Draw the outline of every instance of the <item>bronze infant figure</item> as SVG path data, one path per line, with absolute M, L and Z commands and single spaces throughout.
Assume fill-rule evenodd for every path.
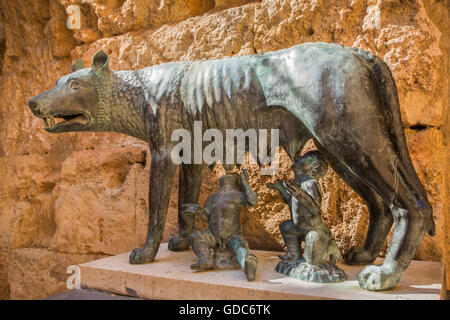
M 197 215 L 202 220 L 209 223 L 209 228 L 192 233 L 189 237 L 192 249 L 199 258 L 198 262 L 191 265 L 191 269 L 196 270 L 204 270 L 216 268 L 232 268 L 236 266 L 236 260 L 250 282 L 255 279 L 257 264 L 257 259 L 255 255 L 250 252 L 247 241 L 242 237 L 241 214 L 242 206 L 255 206 L 258 200 L 257 196 L 248 183 L 248 175 L 246 171 L 242 169 L 242 175 L 235 173 L 228 173 L 219 178 L 220 188 L 219 192 L 209 196 L 206 201 L 204 207 L 194 204 L 188 204 L 184 205 L 183 216 L 187 218 Z
M 292 167 L 295 174 L 294 180 L 283 182 L 279 180 L 275 183 L 267 183 L 268 188 L 278 190 L 283 200 L 290 207 L 291 219 L 285 221 L 280 224 L 280 230 L 288 252 L 284 256 L 279 256 L 282 261 L 277 265 L 276 270 L 283 274 L 303 280 L 315 282 L 334 282 L 346 280 L 345 272 L 337 267 L 335 263 L 343 258 L 334 240 L 328 227 L 322 222 L 320 214 L 322 195 L 318 180 L 326 174 L 328 166 L 319 151 L 311 151 L 297 158 Z M 305 245 L 303 258 L 301 247 L 303 241 Z

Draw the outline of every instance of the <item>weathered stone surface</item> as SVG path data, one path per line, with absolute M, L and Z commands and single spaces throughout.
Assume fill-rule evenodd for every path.
M 142 149 L 117 147 L 113 148 L 79 151 L 72 153 L 62 164 L 61 179 L 54 191 L 55 203 L 55 217 L 56 229 L 50 248 L 56 251 L 72 253 L 94 253 L 117 254 L 137 245 L 144 234 L 145 228 L 143 219 L 146 215 L 146 200 L 148 196 L 148 190 L 145 186 L 148 178 L 148 170 L 145 166 L 146 162 L 146 154 Z
M 0 250 L 0 258 L 2 262 L 1 264 L 0 262 L 0 299 L 8 299 L 10 295 L 10 288 L 8 280 L 8 254 L 5 252 L 1 252 Z
M 59 159 L 54 155 L 32 155 L 28 156 L 0 157 L 0 259 L 0 298 L 5 299 L 9 297 L 8 270 L 12 270 L 8 266 L 8 253 L 11 249 L 27 247 L 44 247 L 49 245 L 55 230 L 54 215 L 54 199 L 52 195 L 52 190 L 59 178 Z
M 168 0 L 158 1 L 73 0 L 17 1 L 0 0 L 0 155 L 0 298 L 6 298 L 11 286 L 11 298 L 39 297 L 31 287 L 41 281 L 23 268 L 17 273 L 8 263 L 17 265 L 19 254 L 24 263 L 28 260 L 35 266 L 44 265 L 46 257 L 69 252 L 75 264 L 82 254 L 114 254 L 130 250 L 144 242 L 146 229 L 148 177 L 150 160 L 147 145 L 133 138 L 113 133 L 71 133 L 54 135 L 44 132 L 41 120 L 32 116 L 26 104 L 30 97 L 51 87 L 56 79 L 70 70 L 71 62 L 80 56 L 88 66 L 92 56 L 100 47 L 110 55 L 112 69 L 133 69 L 171 61 L 205 59 L 272 51 L 309 41 L 335 42 L 368 50 L 384 59 L 391 68 L 398 88 L 402 117 L 413 162 L 432 202 L 437 228 L 436 237 L 426 237 L 415 258 L 426 260 L 441 260 L 444 254 L 450 269 L 449 239 L 448 172 L 448 92 L 449 22 L 448 9 L 442 1 L 357 0 L 319 1 L 264 0 L 202 1 Z M 290 215 L 278 195 L 264 186 L 267 182 L 290 177 L 290 161 L 282 152 L 280 172 L 274 177 L 261 176 L 257 167 L 248 165 L 251 186 L 259 194 L 259 205 L 248 209 L 243 218 L 244 231 L 253 249 L 282 250 L 282 242 L 277 225 Z M 321 182 L 324 190 L 323 220 L 328 224 L 342 251 L 363 243 L 368 222 L 368 211 L 362 200 L 331 170 Z M 177 185 L 172 191 L 164 238 L 165 242 L 177 232 Z M 203 204 L 208 194 L 217 191 L 221 167 L 205 174 L 199 201 Z M 81 30 L 67 30 L 66 23 L 68 5 L 79 5 L 81 14 Z M 44 272 L 43 279 L 49 278 L 48 296 L 64 285 Z
M 59 177 L 59 167 L 58 157 L 47 155 L 34 155 L 30 156 L 19 156 L 4 158 L 0 158 L 0 172 L 4 178 L 3 182 L 0 186 L 0 192 L 2 200 L 0 203 L 0 247 L 6 248 L 35 247 L 44 247 L 49 245 L 55 228 L 53 214 L 54 216 L 54 200 L 52 196 L 52 191 Z
M 117 0 L 101 1 L 65 0 L 60 1 L 66 8 L 71 5 L 76 5 L 80 7 L 81 15 L 81 30 L 87 30 L 100 31 L 103 36 L 107 37 L 141 29 L 147 29 L 165 24 L 182 20 L 192 16 L 201 14 L 213 8 L 214 4 L 214 0 L 200 0 L 196 1 L 176 0 L 149 1 L 133 0 L 121 1 Z
M 150 269 L 148 265 L 129 265 L 128 260 L 129 252 L 86 263 L 80 265 L 82 276 L 81 286 L 128 295 L 132 294 L 147 299 L 163 300 L 172 299 L 207 300 L 224 299 L 247 299 L 259 301 L 264 300 L 308 300 L 313 299 L 366 300 L 435 300 L 439 299 L 439 282 L 443 272 L 442 263 L 436 262 L 412 261 L 397 287 L 390 291 L 369 291 L 359 288 L 357 284 L 357 276 L 363 266 L 338 265 L 347 273 L 347 281 L 333 284 L 316 283 L 296 280 L 274 271 L 278 260 L 276 256 L 281 252 L 252 250 L 258 259 L 258 268 L 255 281 L 246 281 L 245 276 L 241 270 L 224 271 L 220 270 L 212 270 L 205 272 L 197 272 L 184 267 L 195 261 L 195 255 L 192 250 L 180 252 L 172 252 L 167 249 L 167 244 L 163 243 L 156 257 L 159 262 L 155 264 Z M 380 265 L 383 261 L 379 258 L 375 262 Z
M 68 266 L 107 257 L 104 255 L 95 254 L 89 255 L 60 253 L 51 251 L 46 249 L 28 248 L 16 249 L 11 251 L 9 257 L 9 265 L 8 280 L 10 284 L 10 299 L 43 299 L 53 295 L 67 290 L 66 283 L 67 279 L 70 275 L 66 273 Z

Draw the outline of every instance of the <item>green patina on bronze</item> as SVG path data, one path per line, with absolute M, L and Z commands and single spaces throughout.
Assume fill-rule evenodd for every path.
M 336 266 L 336 262 L 341 260 L 342 256 L 334 240 L 328 227 L 322 222 L 320 214 L 322 194 L 318 180 L 326 175 L 327 165 L 319 151 L 311 151 L 297 158 L 292 167 L 295 174 L 295 179 L 291 181 L 271 183 L 267 184 L 267 188 L 278 190 L 283 200 L 289 207 L 292 218 L 280 224 L 280 231 L 287 249 L 287 253 L 280 257 L 281 261 L 277 265 L 276 270 L 283 274 L 306 281 L 317 282 L 337 282 L 346 280 L 345 272 Z M 304 256 L 301 247 L 304 242 Z
M 149 222 L 146 244 L 132 251 L 130 263 L 148 263 L 154 260 L 162 237 L 173 179 L 177 166 L 171 161 L 170 152 L 176 142 L 171 141 L 171 133 L 178 128 L 192 130 L 194 121 L 201 121 L 204 129 L 215 128 L 224 133 L 226 129 L 279 129 L 281 145 L 292 160 L 297 157 L 308 140 L 312 138 L 328 164 L 366 201 L 371 216 L 366 241 L 363 247 L 354 247 L 343 256 L 348 264 L 365 264 L 373 262 L 380 251 L 393 224 L 394 228 L 391 242 L 383 264 L 379 266 L 367 266 L 359 275 L 360 287 L 370 290 L 386 290 L 395 286 L 412 259 L 426 233 L 435 234 L 431 205 L 411 162 L 402 125 L 395 82 L 387 65 L 379 58 L 363 50 L 326 43 L 306 43 L 286 49 L 268 53 L 211 60 L 167 63 L 138 70 L 114 71 L 109 69 L 107 55 L 101 51 L 94 55 L 91 68 L 78 69 L 80 64 L 74 66 L 75 71 L 60 78 L 54 88 L 30 99 L 29 106 L 34 115 L 44 119 L 47 132 L 92 131 L 116 131 L 136 137 L 149 143 L 152 158 L 150 175 Z M 182 164 L 180 168 L 179 187 L 179 236 L 170 240 L 170 250 L 185 250 L 189 248 L 188 232 L 191 221 L 186 222 L 181 217 L 183 204 L 197 203 L 203 172 L 207 165 Z M 228 171 L 233 165 L 224 165 Z M 55 117 L 64 121 L 56 123 Z
M 233 269 L 237 265 L 243 270 L 249 282 L 256 278 L 257 259 L 255 255 L 250 252 L 248 245 L 242 234 L 241 217 L 241 213 L 243 206 L 255 206 L 258 200 L 257 196 L 248 183 L 248 175 L 246 171 L 242 169 L 242 174 L 232 173 L 228 173 L 220 178 L 220 190 L 216 193 L 208 197 L 204 206 L 202 207 L 196 204 L 188 204 L 184 206 L 183 219 L 190 222 L 195 214 L 204 221 L 209 223 L 208 229 L 193 232 L 189 237 L 192 248 L 200 260 L 196 263 L 191 265 L 191 269 L 200 271 L 217 268 L 224 269 Z

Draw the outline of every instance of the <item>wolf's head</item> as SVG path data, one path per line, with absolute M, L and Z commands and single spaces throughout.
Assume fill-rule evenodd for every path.
M 33 114 L 38 117 L 43 119 L 46 131 L 56 133 L 74 131 L 107 131 L 110 120 L 110 116 L 107 110 L 102 106 L 102 87 L 112 76 L 112 72 L 109 68 L 109 58 L 103 51 L 99 51 L 93 56 L 91 68 L 84 68 L 81 60 L 78 60 L 72 67 L 72 72 L 58 79 L 55 87 L 34 97 L 29 100 L 28 104 Z

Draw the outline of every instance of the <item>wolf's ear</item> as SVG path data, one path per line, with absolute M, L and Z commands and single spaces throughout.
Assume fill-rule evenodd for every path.
M 100 50 L 93 56 L 92 61 L 92 68 L 96 73 L 100 73 L 106 70 L 109 70 L 109 58 L 107 54 L 101 50 Z
M 79 70 L 84 68 L 84 64 L 82 59 L 80 58 L 72 65 L 71 69 L 71 73 L 72 73 Z

